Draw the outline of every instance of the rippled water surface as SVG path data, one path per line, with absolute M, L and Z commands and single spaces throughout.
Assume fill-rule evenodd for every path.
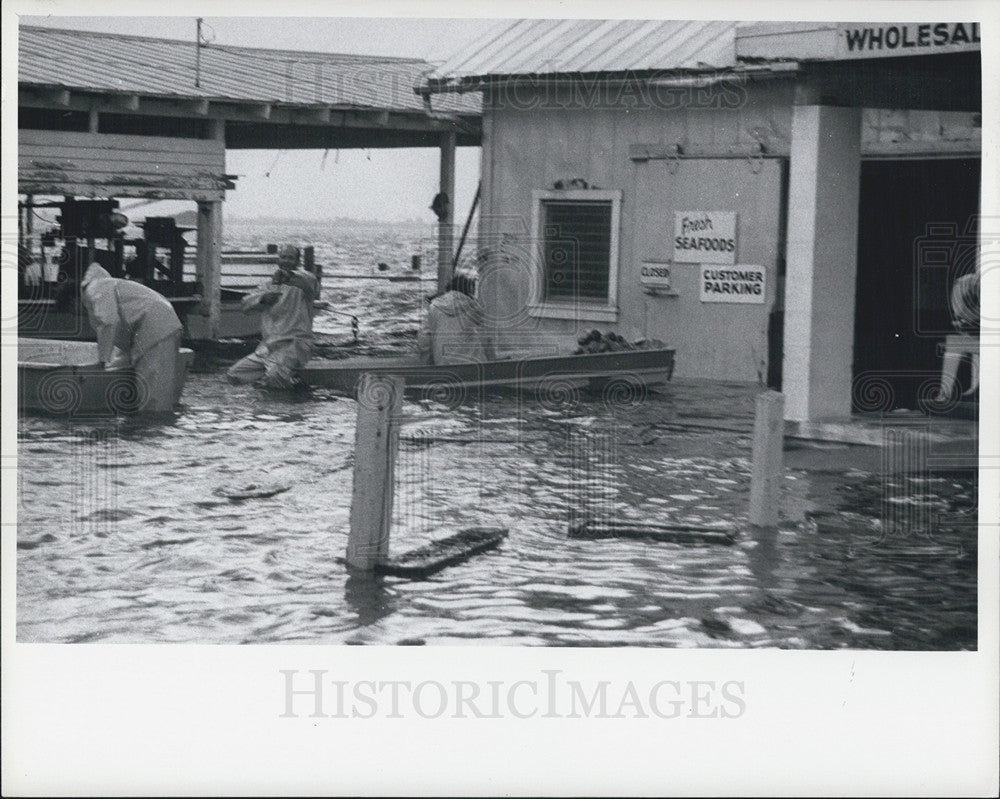
M 976 486 L 969 475 L 882 476 L 859 470 L 787 471 L 780 529 L 751 533 L 743 527 L 748 500 L 753 387 L 678 382 L 646 396 L 559 395 L 539 401 L 506 393 L 471 398 L 409 396 L 399 458 L 392 549 L 398 552 L 476 524 L 509 528 L 502 547 L 423 581 L 350 579 L 339 559 L 346 548 L 356 404 L 325 392 L 279 397 L 224 382 L 223 365 L 204 362 L 187 382 L 181 410 L 172 424 L 23 417 L 19 424 L 18 637 L 20 641 L 406 643 L 486 643 L 717 647 L 956 649 L 976 647 Z M 411 346 L 422 305 L 419 284 L 358 280 L 324 284 L 324 300 L 361 317 L 361 350 L 402 351 Z M 567 537 L 571 520 L 589 517 L 741 526 L 734 546 L 657 543 L 639 540 L 578 540 Z M 375 259 L 401 266 L 422 246 L 423 232 L 363 231 L 317 245 L 317 257 L 327 268 L 368 270 Z M 892 505 L 919 510 L 904 535 L 878 522 Z M 344 319 L 325 313 L 315 325 L 331 342 L 350 339 Z M 270 497 L 230 500 L 225 492 L 250 485 L 287 489 Z M 279 231 L 244 231 L 240 246 L 280 239 Z

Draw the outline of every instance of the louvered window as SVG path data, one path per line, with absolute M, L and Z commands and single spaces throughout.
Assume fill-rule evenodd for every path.
M 545 301 L 557 301 L 563 299 L 596 299 L 607 302 L 609 279 L 612 203 L 608 201 L 580 201 L 574 202 L 547 200 L 542 202 L 544 221 L 544 257 Z
M 585 319 L 590 318 L 612 321 L 617 314 L 618 229 L 621 192 L 602 190 L 571 190 L 567 191 L 536 191 L 534 219 L 538 246 L 536 268 L 536 300 L 531 309 L 535 315 Z

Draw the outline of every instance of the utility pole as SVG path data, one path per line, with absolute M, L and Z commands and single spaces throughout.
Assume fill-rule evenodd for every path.
M 197 18 L 196 23 L 196 60 L 195 83 L 196 88 L 200 87 L 200 53 L 202 41 L 202 36 L 201 31 L 203 19 L 201 18 Z

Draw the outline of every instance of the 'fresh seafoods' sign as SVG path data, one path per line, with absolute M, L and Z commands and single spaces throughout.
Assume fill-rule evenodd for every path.
M 727 211 L 677 211 L 675 215 L 675 226 L 673 244 L 673 262 L 687 263 L 734 264 L 736 259 L 736 213 Z
M 847 59 L 901 55 L 916 55 L 951 51 L 980 50 L 980 23 L 932 23 L 884 24 L 858 23 L 841 25 L 838 38 L 838 57 Z

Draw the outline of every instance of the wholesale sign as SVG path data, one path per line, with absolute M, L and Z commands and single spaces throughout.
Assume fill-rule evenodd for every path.
M 728 267 L 703 265 L 699 268 L 700 298 L 702 302 L 733 303 L 748 303 L 763 304 L 766 298 L 766 270 L 763 266 L 749 265 L 735 265 Z
M 725 211 L 675 211 L 675 227 L 673 245 L 673 261 L 683 263 L 734 264 L 736 259 L 736 213 Z
M 932 53 L 981 50 L 979 23 L 939 23 L 882 24 L 851 24 L 841 25 L 838 38 L 838 58 L 849 59 L 898 55 L 918 55 Z

